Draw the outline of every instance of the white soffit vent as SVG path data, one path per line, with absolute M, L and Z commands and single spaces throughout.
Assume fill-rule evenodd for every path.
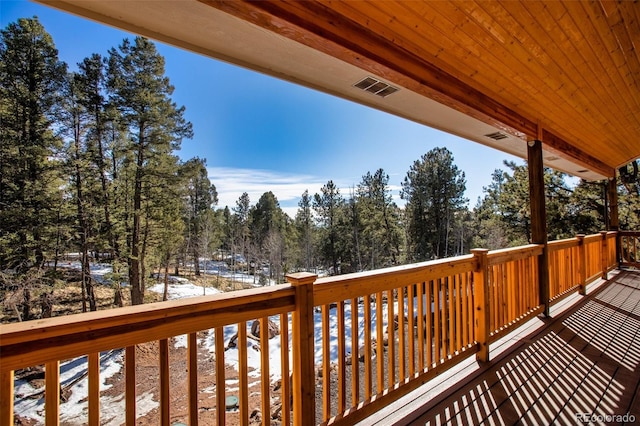
M 505 134 L 501 132 L 496 132 L 492 133 L 484 135 L 486 137 L 496 140 L 496 141 L 508 138 L 509 137 Z
M 367 77 L 353 85 L 356 87 L 363 90 L 384 98 L 398 91 L 398 88 L 390 85 L 375 78 L 371 77 Z

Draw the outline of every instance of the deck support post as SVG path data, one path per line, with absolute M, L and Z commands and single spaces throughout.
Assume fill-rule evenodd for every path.
M 316 424 L 315 419 L 315 378 L 314 355 L 314 319 L 313 310 L 314 306 L 313 293 L 313 284 L 317 278 L 316 274 L 303 272 L 286 275 L 286 278 L 295 289 L 296 308 L 292 315 L 293 372 L 293 414 L 294 424 L 303 426 Z
M 549 278 L 547 236 L 545 196 L 544 173 L 542 151 L 542 142 L 539 140 L 532 140 L 527 143 L 530 203 L 531 215 L 531 242 L 535 244 L 541 244 L 543 247 L 542 253 L 538 258 L 538 272 L 539 304 L 544 306 L 544 316 L 550 317 L 549 288 Z
M 586 250 L 584 240 L 586 235 L 582 234 L 578 234 L 576 237 L 578 241 L 578 256 L 579 278 L 579 295 L 586 295 L 586 275 L 587 271 L 586 262 Z
M 490 362 L 489 346 L 490 326 L 489 273 L 488 254 L 489 250 L 485 249 L 474 249 L 470 250 L 477 260 L 478 269 L 474 271 L 473 275 L 475 314 L 475 329 L 476 339 L 479 345 L 479 351 L 475 358 L 480 362 Z

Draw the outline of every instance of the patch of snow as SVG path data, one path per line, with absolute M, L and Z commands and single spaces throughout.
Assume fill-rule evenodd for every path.
M 168 300 L 175 300 L 205 295 L 209 295 L 221 293 L 219 289 L 212 287 L 202 287 L 185 280 L 186 281 L 178 284 L 168 284 Z M 164 283 L 159 283 L 149 287 L 148 290 L 156 293 L 163 294 L 164 292 Z

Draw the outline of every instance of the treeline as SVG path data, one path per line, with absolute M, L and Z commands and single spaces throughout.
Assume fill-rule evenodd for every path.
M 193 137 L 192 125 L 184 117 L 184 108 L 171 101 L 173 88 L 165 75 L 164 60 L 150 40 L 138 37 L 109 50 L 106 55 L 93 54 L 80 62 L 73 73 L 59 58 L 52 39 L 36 18 L 21 19 L 1 31 L 0 52 L 0 271 L 10 271 L 14 280 L 57 260 L 66 252 L 81 253 L 83 294 L 90 311 L 96 309 L 89 267 L 90 258 L 112 262 L 116 292 L 123 281 L 129 284 L 132 304 L 144 303 L 145 280 L 155 268 L 180 274 L 180 268 L 192 264 L 196 275 L 200 274 L 200 260 L 223 256 L 235 267 L 255 270 L 268 266 L 270 278 L 281 282 L 287 272 L 306 270 L 339 274 L 463 254 L 475 247 L 500 248 L 529 242 L 528 182 L 526 165 L 505 162 L 506 171 L 498 170 L 472 210 L 464 197 L 467 180 L 446 148 L 434 148 L 412 164 L 401 185 L 402 207 L 394 204 L 388 175 L 381 169 L 363 174 L 361 181 L 344 193 L 330 179 L 317 194 L 302 193 L 295 218 L 285 215 L 273 193 L 265 192 L 254 204 L 244 192 L 232 207 L 217 208 L 217 190 L 207 177 L 206 160 L 197 157 L 183 162 L 175 153 L 183 139 Z M 569 186 L 565 175 L 547 169 L 545 176 L 550 240 L 604 229 L 603 185 L 582 182 Z M 622 229 L 638 229 L 638 182 L 620 185 L 620 217 Z

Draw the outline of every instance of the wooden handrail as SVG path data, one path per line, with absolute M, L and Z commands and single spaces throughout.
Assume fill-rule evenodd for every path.
M 364 272 L 320 278 L 316 281 L 314 288 L 314 303 L 318 306 L 365 295 L 385 291 L 389 289 L 413 284 L 417 282 L 425 282 L 443 277 L 472 271 L 477 268 L 477 261 L 472 254 L 449 258 Z
M 580 245 L 579 237 L 574 237 L 576 238 L 571 238 L 567 239 L 551 241 L 547 245 L 550 252 L 553 251 L 561 250 L 573 247 L 576 247 Z M 584 239 L 584 235 L 582 235 L 582 239 Z
M 542 254 L 543 245 L 539 244 L 531 244 L 523 246 L 507 249 L 501 249 L 488 252 L 487 257 L 489 265 L 494 265 L 524 259 Z
M 55 361 L 137 344 L 231 324 L 267 315 L 272 315 L 295 310 L 295 292 L 290 286 L 278 286 L 198 297 L 189 299 L 155 303 L 19 323 L 0 325 L 0 351 L 2 358 L 0 370 L 4 372 Z

